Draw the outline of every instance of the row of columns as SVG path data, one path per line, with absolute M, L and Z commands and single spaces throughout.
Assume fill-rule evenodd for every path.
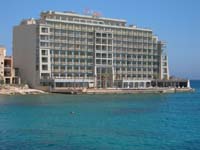
M 146 88 L 151 86 L 151 82 L 139 82 L 132 81 L 128 82 L 123 82 L 122 87 L 123 88 Z

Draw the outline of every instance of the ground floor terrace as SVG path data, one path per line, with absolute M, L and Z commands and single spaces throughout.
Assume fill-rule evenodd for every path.
M 190 81 L 185 79 L 173 79 L 169 80 L 154 80 L 151 82 L 151 86 L 154 87 L 168 87 L 183 88 L 190 88 Z
M 110 84 L 110 86 L 98 88 L 98 81 L 96 81 L 92 79 L 60 79 L 58 78 L 50 81 L 52 82 L 48 84 L 45 83 L 44 85 L 51 86 L 51 88 L 87 88 L 106 89 L 110 88 L 129 89 L 136 89 L 155 88 L 190 88 L 190 81 L 188 80 L 115 80 L 111 82 L 114 84 Z

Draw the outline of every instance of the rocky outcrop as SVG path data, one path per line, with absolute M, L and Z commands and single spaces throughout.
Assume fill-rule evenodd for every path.
M 34 89 L 30 89 L 27 85 L 23 86 L 17 86 L 5 85 L 1 85 L 0 88 L 0 95 L 20 95 L 35 94 L 43 94 L 47 93 L 41 90 Z

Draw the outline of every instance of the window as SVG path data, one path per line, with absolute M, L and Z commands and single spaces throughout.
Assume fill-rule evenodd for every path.
M 101 46 L 97 45 L 96 46 L 96 50 L 101 50 Z
M 96 53 L 96 57 L 99 58 L 101 57 L 101 54 L 100 53 Z
M 101 64 L 101 60 L 99 59 L 97 59 L 96 62 L 96 64 Z
M 41 73 L 41 77 L 44 79 L 48 79 L 49 77 L 49 73 Z
M 67 66 L 68 71 L 69 70 L 72 70 L 72 66 Z
M 102 55 L 102 58 L 106 58 L 107 56 L 104 52 Z
M 101 37 L 101 33 L 96 33 L 97 38 L 98 37 Z
M 42 50 L 42 55 L 48 55 L 48 50 Z
M 112 40 L 108 40 L 108 44 L 111 45 L 112 45 Z
M 43 40 L 48 40 L 48 35 L 40 35 L 40 39 Z
M 101 44 L 101 39 L 96 39 L 96 44 Z
M 112 54 L 108 54 L 108 58 L 112 58 Z
M 46 57 L 42 57 L 42 62 L 46 62 L 44 63 L 48 62 L 48 58 Z
M 108 51 L 112 51 L 112 46 L 108 46 Z
M 40 42 L 40 46 L 43 47 L 47 47 L 48 45 L 48 43 L 44 42 Z
M 103 39 L 102 42 L 102 44 L 107 44 L 107 40 L 105 39 Z
M 48 65 L 42 65 L 42 70 L 48 70 Z
M 106 46 L 102 46 L 102 50 L 106 51 L 104 50 L 106 50 Z
M 108 34 L 104 33 L 103 32 L 102 37 L 107 37 L 107 35 Z
M 41 30 L 42 33 L 48 33 L 48 28 L 42 27 Z
M 102 64 L 106 64 L 106 60 L 103 59 L 102 62 Z

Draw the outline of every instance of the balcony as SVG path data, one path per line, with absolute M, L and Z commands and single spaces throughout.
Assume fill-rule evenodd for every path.
M 4 65 L 5 70 L 6 69 L 10 69 L 11 67 L 11 65 Z
M 7 77 L 11 77 L 11 72 L 4 72 L 4 76 Z

